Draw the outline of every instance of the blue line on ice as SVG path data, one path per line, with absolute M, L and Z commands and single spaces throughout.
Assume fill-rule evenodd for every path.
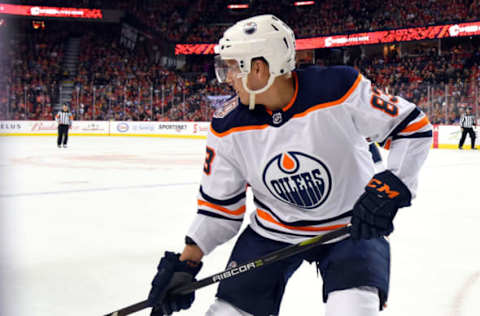
M 74 193 L 93 192 L 108 191 L 121 190 L 141 189 L 150 188 L 167 187 L 176 186 L 180 186 L 197 185 L 197 182 L 191 182 L 187 183 L 175 183 L 159 184 L 139 185 L 125 186 L 115 187 L 93 188 L 70 190 L 49 191 L 41 192 L 30 192 L 20 193 L 0 194 L 0 198 L 18 197 L 27 196 L 55 195 L 56 194 L 67 194 Z

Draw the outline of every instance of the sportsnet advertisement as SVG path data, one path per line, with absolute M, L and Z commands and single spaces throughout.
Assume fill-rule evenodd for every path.
M 209 126 L 209 122 L 154 122 L 132 121 L 127 121 L 123 122 L 119 121 L 112 121 L 110 124 L 110 136 L 141 136 L 164 137 L 175 137 L 198 138 L 205 138 L 207 134 Z

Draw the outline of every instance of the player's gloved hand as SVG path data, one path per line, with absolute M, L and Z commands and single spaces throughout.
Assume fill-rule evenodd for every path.
M 189 309 L 195 298 L 194 292 L 184 295 L 170 295 L 169 292 L 179 287 L 192 282 L 202 267 L 202 262 L 184 261 L 179 260 L 180 254 L 176 254 L 172 252 L 166 251 L 157 268 L 157 273 L 152 282 L 152 287 L 149 294 L 148 299 L 149 304 L 152 308 L 151 316 L 158 316 L 169 315 L 182 309 Z
M 352 239 L 368 239 L 377 238 L 384 235 L 389 235 L 393 230 L 393 220 L 399 208 L 403 207 L 410 206 L 411 194 L 409 190 L 403 182 L 389 170 L 384 171 L 376 174 L 365 187 L 365 191 L 356 202 L 353 208 L 351 234 Z

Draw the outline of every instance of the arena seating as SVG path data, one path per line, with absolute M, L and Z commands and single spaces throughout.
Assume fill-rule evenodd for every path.
M 152 46 L 146 43 L 131 50 L 121 45 L 118 34 L 96 31 L 91 25 L 82 34 L 81 52 L 76 75 L 72 79 L 76 88 L 70 104 L 76 120 L 152 120 L 161 121 L 176 120 L 199 121 L 209 120 L 213 111 L 207 96 L 231 95 L 232 91 L 228 86 L 218 84 L 213 78 L 211 57 L 189 57 L 184 68 L 179 69 L 165 65 L 152 51 Z M 480 6 L 469 0 L 445 0 L 408 2 L 396 0 L 386 2 L 378 0 L 370 1 L 365 6 L 361 0 L 340 1 L 326 0 L 309 7 L 294 8 L 285 1 L 261 1 L 245 12 L 230 12 L 225 7 L 225 2 L 220 0 L 207 1 L 199 0 L 190 5 L 184 0 L 156 2 L 152 8 L 150 1 L 119 1 L 117 5 L 131 12 L 138 21 L 158 34 L 165 43 L 188 42 L 214 42 L 228 25 L 247 15 L 273 13 L 292 25 L 298 37 L 365 31 L 476 20 L 480 20 Z M 441 51 L 436 47 L 422 48 L 398 56 L 395 50 L 387 54 L 368 54 L 346 61 L 350 65 L 356 67 L 377 86 L 414 102 L 426 112 L 433 123 L 456 123 L 463 107 L 474 105 L 473 96 L 478 93 L 480 78 L 480 61 L 479 42 L 468 39 L 442 43 Z M 59 81 L 68 75 L 62 70 L 63 46 L 70 33 L 66 30 L 33 31 L 0 43 L 1 50 L 6 53 L 0 55 L 0 119 L 27 119 L 38 120 L 52 119 L 55 103 L 58 98 Z M 77 6 L 89 7 L 93 6 L 111 8 L 106 1 L 77 1 Z M 318 58 L 316 64 L 325 65 L 344 62 Z M 45 1 L 34 1 L 41 5 Z

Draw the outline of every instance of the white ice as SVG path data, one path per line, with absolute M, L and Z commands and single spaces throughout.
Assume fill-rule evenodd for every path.
M 1 137 L 0 142 L 0 168 L 1 172 L 0 195 L 0 316 L 70 316 L 103 315 L 146 298 L 157 263 L 165 250 L 181 251 L 185 233 L 196 211 L 196 198 L 204 157 L 205 140 L 103 137 L 71 137 L 69 149 L 57 149 L 54 137 Z M 412 207 L 400 211 L 396 219 L 396 230 L 391 237 L 393 263 L 389 305 L 381 316 L 480 316 L 480 151 L 432 150 L 421 176 L 418 196 Z M 323 315 L 324 308 L 321 299 L 321 279 L 317 278 L 314 265 L 304 264 L 292 278 L 287 288 L 280 315 Z M 223 269 L 233 244 L 233 239 L 205 258 L 200 279 Z M 213 300 L 216 286 L 211 286 L 198 291 L 196 301 L 191 309 L 177 314 L 202 316 Z M 145 310 L 134 315 L 150 315 Z

